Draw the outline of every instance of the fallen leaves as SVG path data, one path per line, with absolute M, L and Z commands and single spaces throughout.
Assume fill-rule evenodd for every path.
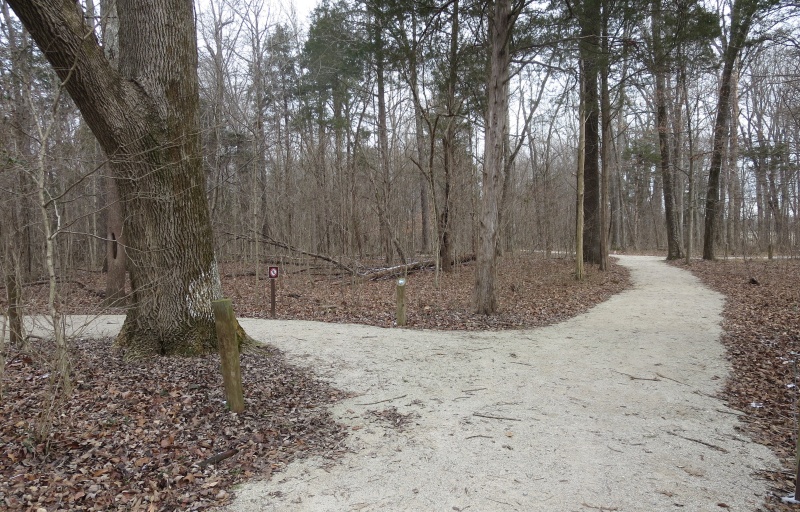
M 579 283 L 573 279 L 574 264 L 569 259 L 545 258 L 541 255 L 525 254 L 499 258 L 496 287 L 500 312 L 492 317 L 473 313 L 474 264 L 457 265 L 450 274 L 440 273 L 438 279 L 432 269 L 407 275 L 406 293 L 407 307 L 407 327 L 442 330 L 487 330 L 532 327 L 552 324 L 577 315 L 627 287 L 629 283 L 627 270 L 614 264 L 608 273 L 587 266 L 587 278 Z M 321 274 L 298 267 L 287 267 L 284 277 L 278 281 L 277 314 L 279 318 L 355 323 L 391 327 L 395 319 L 395 280 L 375 281 L 356 281 L 347 276 Z M 230 276 L 225 289 L 236 290 L 234 300 L 238 314 L 250 317 L 268 317 L 269 309 L 261 291 L 249 292 L 254 285 L 252 276 L 238 277 Z
M 574 262 L 567 258 L 547 258 L 540 254 L 522 253 L 499 258 L 495 285 L 500 313 L 490 316 L 473 313 L 474 263 L 457 265 L 451 273 L 440 273 L 438 279 L 433 269 L 408 274 L 406 287 L 407 327 L 442 330 L 489 330 L 534 327 L 548 325 L 576 316 L 629 286 L 628 272 L 622 267 L 613 264 L 608 272 L 600 272 L 596 266 L 586 266 L 586 278 L 579 282 L 574 279 Z M 367 281 L 340 274 L 336 269 L 296 263 L 282 265 L 276 288 L 276 314 L 278 318 L 362 324 L 391 327 L 395 320 L 395 279 Z M 232 299 L 237 317 L 268 318 L 270 314 L 270 286 L 264 266 L 257 282 L 253 266 L 243 263 L 222 263 L 220 269 L 225 293 Z M 102 291 L 105 286 L 103 274 L 75 271 L 75 278 L 68 281 L 60 292 L 67 314 L 96 314 L 101 311 Z M 47 294 L 44 285 L 25 289 L 27 312 L 45 312 Z M 124 309 L 102 310 L 108 313 L 124 313 Z
M 227 502 L 229 486 L 252 476 L 270 474 L 295 458 L 313 454 L 337 456 L 344 433 L 322 406 L 344 396 L 306 372 L 286 364 L 277 350 L 261 349 L 241 355 L 246 411 L 238 415 L 226 411 L 218 357 L 192 358 L 163 358 L 147 362 L 127 363 L 111 348 L 111 340 L 79 341 L 72 346 L 73 379 L 79 384 L 67 402 L 56 412 L 53 427 L 46 442 L 35 442 L 34 428 L 46 397 L 46 379 L 42 379 L 43 369 L 29 358 L 13 357 L 8 363 L 4 381 L 5 394 L 0 413 L 0 508 L 23 510 L 42 508 L 48 510 L 198 510 Z M 48 347 L 38 344 L 39 351 Z

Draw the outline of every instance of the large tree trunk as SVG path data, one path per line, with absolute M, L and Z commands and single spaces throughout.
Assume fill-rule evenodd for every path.
M 601 170 L 599 212 L 598 218 L 599 250 L 600 255 L 599 268 L 603 271 L 608 270 L 609 264 L 608 238 L 609 214 L 608 208 L 609 200 L 609 182 L 612 140 L 611 125 L 612 116 L 609 83 L 609 68 L 608 59 L 610 54 L 608 29 L 609 19 L 608 6 L 604 4 L 602 12 L 602 29 L 601 46 L 604 63 L 599 69 L 600 81 L 601 158 Z
M 488 82 L 488 111 L 486 117 L 487 123 L 485 131 L 484 159 L 482 177 L 482 186 L 479 240 L 477 255 L 475 297 L 476 311 L 481 314 L 495 314 L 497 307 L 495 292 L 496 252 L 499 219 L 498 206 L 503 179 L 504 163 L 504 134 L 506 130 L 508 100 L 506 83 L 509 79 L 510 54 L 508 45 L 515 19 L 512 13 L 510 0 L 496 0 L 489 20 L 490 46 L 490 64 Z
M 676 205 L 673 167 L 674 163 L 670 161 L 670 151 L 667 114 L 666 87 L 666 56 L 663 51 L 661 25 L 661 0 L 654 0 L 652 6 L 653 62 L 653 72 L 655 76 L 655 119 L 659 142 L 660 164 L 660 170 L 663 183 L 663 195 L 665 210 L 667 238 L 667 260 L 681 259 L 682 255 Z
M 442 207 L 438 213 L 437 226 L 439 257 L 440 266 L 441 270 L 448 273 L 452 271 L 452 238 L 450 232 L 450 222 L 451 190 L 452 168 L 454 164 L 454 154 L 455 132 L 451 124 L 455 122 L 452 118 L 443 139 L 443 171 L 444 177 L 442 203 Z
M 124 217 L 117 184 L 113 176 L 105 177 L 106 200 L 105 212 L 106 230 L 106 292 L 105 301 L 108 306 L 120 305 L 120 301 L 125 297 L 126 277 L 127 271 L 123 221 Z M 118 70 L 119 58 L 119 22 L 117 12 L 116 0 L 101 0 L 101 29 L 104 52 L 112 67 Z
M 601 48 L 600 44 L 601 20 L 601 11 L 600 0 L 584 0 L 580 17 L 581 29 L 580 51 L 583 62 L 582 75 L 585 115 L 584 122 L 585 126 L 584 197 L 584 261 L 588 263 L 600 264 L 602 259 L 600 238 L 601 234 L 600 190 L 601 182 L 599 162 L 600 150 L 598 74 L 600 66 Z
M 120 59 L 118 72 L 111 66 L 86 23 L 80 5 L 70 0 L 9 0 L 11 5 L 63 82 L 113 164 L 125 216 L 124 227 L 127 238 L 132 304 L 117 342 L 131 358 L 159 354 L 195 354 L 210 351 L 217 345 L 211 302 L 222 294 L 214 252 L 201 163 L 198 112 L 197 47 L 192 3 L 184 0 L 118 0 Z
M 456 90 L 458 77 L 459 21 L 459 0 L 453 0 L 452 5 L 452 24 L 450 34 L 449 61 L 449 71 L 447 81 L 447 95 L 446 99 L 447 117 L 447 123 L 444 136 L 442 140 L 443 164 L 443 189 L 442 206 L 438 214 L 438 232 L 439 259 L 442 272 L 452 272 L 453 248 L 450 217 L 452 201 L 451 194 L 451 185 L 455 172 L 456 164 L 455 151 L 457 142 L 456 138 L 457 126 L 461 105 L 456 96 Z

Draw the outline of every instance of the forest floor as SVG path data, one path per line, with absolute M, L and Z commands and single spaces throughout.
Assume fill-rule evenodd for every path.
M 69 400 L 46 403 L 48 395 L 47 344 L 36 339 L 31 354 L 8 351 L 0 415 L 0 503 L 13 510 L 147 510 L 202 509 L 230 501 L 232 484 L 253 478 L 266 478 L 299 457 L 325 456 L 330 462 L 348 453 L 347 440 L 356 428 L 338 423 L 328 410 L 331 404 L 349 396 L 307 370 L 291 365 L 274 347 L 244 355 L 248 410 L 239 416 L 224 412 L 215 357 L 126 364 L 110 349 L 110 339 L 73 342 L 73 380 L 78 386 Z M 791 510 L 776 499 L 792 491 L 796 398 L 794 352 L 798 351 L 798 298 L 800 267 L 796 261 L 778 260 L 771 262 L 693 262 L 691 268 L 707 285 L 727 295 L 723 338 L 732 367 L 722 398 L 744 414 L 738 416 L 751 436 L 775 450 L 786 470 L 762 474 L 774 487 L 764 506 L 766 510 Z M 413 328 L 478 331 L 538 327 L 575 317 L 629 285 L 626 269 L 616 266 L 607 274 L 590 269 L 588 280 L 578 284 L 571 278 L 572 264 L 567 260 L 530 257 L 502 259 L 497 279 L 502 314 L 490 319 L 471 314 L 472 265 L 461 265 L 453 274 L 439 276 L 438 288 L 432 271 L 409 274 L 408 325 Z M 390 328 L 393 322 L 395 280 L 357 282 L 314 267 L 284 265 L 278 282 L 277 318 L 366 324 Z M 252 270 L 238 265 L 223 265 L 223 284 L 240 317 L 269 317 L 269 281 L 256 279 Z M 82 272 L 63 287 L 68 314 L 108 314 L 101 308 L 103 275 Z M 373 418 L 399 431 L 415 420 L 413 414 L 388 406 L 368 411 Z M 28 312 L 42 311 L 42 292 L 28 298 Z M 36 430 L 50 411 L 52 424 L 45 434 Z

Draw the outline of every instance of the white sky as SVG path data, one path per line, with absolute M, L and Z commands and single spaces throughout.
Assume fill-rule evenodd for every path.
M 297 15 L 297 19 L 301 24 L 307 28 L 310 15 L 314 8 L 318 5 L 321 0 L 263 0 L 267 11 L 282 18 L 287 18 L 293 7 Z M 206 10 L 210 0 L 195 0 L 196 8 L 198 12 Z

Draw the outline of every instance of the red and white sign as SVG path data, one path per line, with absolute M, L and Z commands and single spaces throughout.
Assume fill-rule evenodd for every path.
M 279 272 L 279 268 L 276 266 L 270 266 L 268 269 L 269 278 L 274 279 L 278 278 Z

